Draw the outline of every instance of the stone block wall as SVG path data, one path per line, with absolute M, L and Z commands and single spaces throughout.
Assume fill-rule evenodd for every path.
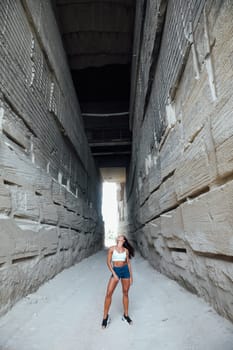
M 14 0 L 2 0 L 0 4 L 0 243 L 0 315 L 4 312 L 23 296 L 35 290 L 39 285 L 67 267 L 95 252 L 103 246 L 103 226 L 101 212 L 101 194 L 100 177 L 90 153 L 84 130 L 78 103 L 71 79 L 59 33 L 51 6 L 50 1 Z
M 170 1 L 157 1 L 157 16 L 159 16 L 159 6 L 166 5 L 167 9 L 156 65 L 151 69 L 153 81 L 151 91 L 146 100 L 140 85 L 148 80 L 148 68 L 145 69 L 145 79 L 140 78 L 143 71 L 143 63 L 149 61 L 148 56 L 153 60 L 151 45 L 155 45 L 148 39 L 147 24 L 142 29 L 142 46 L 145 50 L 140 54 L 146 56 L 139 63 L 135 105 L 144 105 L 144 109 L 135 108 L 133 118 L 133 136 L 137 135 L 133 148 L 131 170 L 127 186 L 128 192 L 129 229 L 131 238 L 142 253 L 156 269 L 176 280 L 191 291 L 203 297 L 215 307 L 218 312 L 233 321 L 232 289 L 233 285 L 233 164 L 233 105 L 232 92 L 233 70 L 232 58 L 233 48 L 233 3 L 229 1 L 186 1 L 187 12 L 182 8 L 178 9 L 178 3 Z M 158 26 L 156 16 L 149 19 L 151 5 L 147 5 L 145 19 L 151 24 L 151 30 L 157 31 Z M 170 48 L 171 43 L 178 46 L 179 50 Z M 166 94 L 161 96 L 160 85 Z M 186 21 L 186 14 L 193 22 Z M 161 80 L 161 72 L 166 72 Z M 182 44 L 184 36 L 187 42 Z

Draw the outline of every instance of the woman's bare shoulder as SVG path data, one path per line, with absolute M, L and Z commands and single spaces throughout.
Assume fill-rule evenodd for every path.
M 111 246 L 110 248 L 109 246 L 108 252 L 113 252 L 113 251 L 115 248 L 115 246 Z

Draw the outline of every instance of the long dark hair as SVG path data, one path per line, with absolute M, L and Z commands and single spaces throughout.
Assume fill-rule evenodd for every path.
M 126 248 L 129 252 L 129 258 L 132 259 L 130 258 L 134 257 L 134 249 L 132 245 L 130 244 L 128 240 L 125 236 L 126 235 L 121 235 L 123 236 L 125 241 L 124 240 L 123 247 Z

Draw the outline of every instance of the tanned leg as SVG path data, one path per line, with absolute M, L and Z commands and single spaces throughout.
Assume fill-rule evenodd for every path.
M 129 304 L 128 293 L 130 286 L 130 279 L 123 279 L 121 280 L 122 284 L 123 299 L 124 315 L 127 316 L 128 316 L 128 306 Z
M 117 285 L 119 280 L 118 280 L 113 277 L 111 277 L 108 284 L 107 289 L 105 300 L 104 307 L 104 314 L 103 318 L 105 319 L 107 317 L 108 313 L 111 303 L 112 299 L 112 295 Z

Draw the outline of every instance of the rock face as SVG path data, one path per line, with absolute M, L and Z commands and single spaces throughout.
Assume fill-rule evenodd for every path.
M 0 214 L 0 313 L 4 312 L 22 296 L 36 289 L 39 285 L 53 276 L 64 268 L 95 252 L 102 247 L 103 237 L 103 227 L 100 204 L 100 178 L 91 156 L 84 131 L 79 107 L 72 83 L 60 37 L 49 1 L 12 1 L 2 0 L 0 6 Z
M 223 315 L 233 321 L 232 289 L 233 285 L 233 161 L 232 157 L 233 141 L 233 106 L 232 91 L 233 69 L 232 62 L 233 42 L 232 38 L 233 26 L 233 3 L 228 1 L 195 1 L 195 5 L 191 7 L 191 1 L 183 2 L 182 12 L 175 1 L 156 1 L 147 1 L 144 15 L 145 21 L 143 29 L 138 28 L 136 47 L 139 57 L 135 70 L 137 74 L 134 103 L 132 107 L 133 150 L 131 169 L 128 181 L 128 206 L 130 235 L 142 253 L 155 268 L 176 280 L 190 290 L 205 298 Z M 156 37 L 148 36 L 148 24 Z M 164 21 L 163 32 L 161 36 L 160 23 Z M 167 5 L 166 18 L 162 18 L 164 10 Z M 141 34 L 141 46 L 138 45 L 138 38 Z M 139 17 L 141 8 L 139 3 L 137 12 Z M 155 50 L 160 44 L 160 50 Z

